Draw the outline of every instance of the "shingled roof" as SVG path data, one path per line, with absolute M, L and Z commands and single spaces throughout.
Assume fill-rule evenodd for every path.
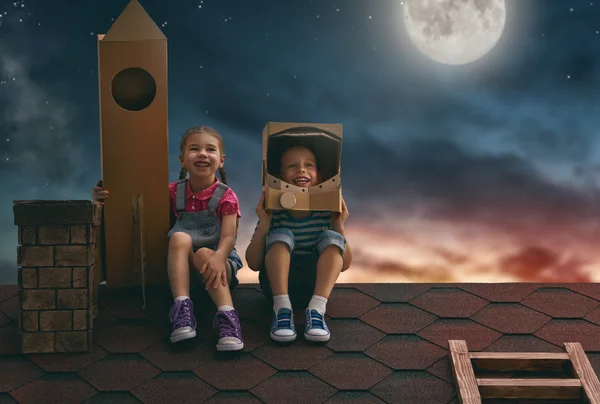
M 102 292 L 99 297 L 100 310 L 93 329 L 94 351 L 87 354 L 58 354 L 20 355 L 18 343 L 17 286 L 0 286 L 0 403 L 86 402 L 91 403 L 142 402 L 146 403 L 253 402 L 335 402 L 421 404 L 458 403 L 448 359 L 448 339 L 464 339 L 470 351 L 499 351 L 564 352 L 562 342 L 580 342 L 598 375 L 600 368 L 600 286 L 596 284 L 339 284 L 328 302 L 328 323 L 332 332 L 332 339 L 324 345 L 308 344 L 301 336 L 303 320 L 301 311 L 296 316 L 300 336 L 297 342 L 281 347 L 269 340 L 270 306 L 255 285 L 243 285 L 235 291 L 234 301 L 242 319 L 245 347 L 242 352 L 225 354 L 215 351 L 216 336 L 210 326 L 215 308 L 209 302 L 196 300 L 198 339 L 175 346 L 169 346 L 167 316 L 171 298 L 164 291 L 150 293 L 148 309 L 142 311 L 140 291 Z

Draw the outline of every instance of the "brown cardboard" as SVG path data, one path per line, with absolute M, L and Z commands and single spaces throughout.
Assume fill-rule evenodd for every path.
M 301 211 L 318 210 L 340 212 L 342 204 L 341 171 L 342 124 L 294 123 L 268 122 L 263 130 L 262 137 L 263 150 L 262 157 L 262 183 L 265 194 L 265 209 L 280 210 L 286 209 Z M 296 145 L 310 145 L 315 152 L 320 170 L 323 176 L 323 182 L 316 186 L 307 188 L 299 187 L 283 181 L 279 178 L 279 169 L 282 149 L 292 143 Z
M 134 274 L 134 227 L 132 207 L 132 197 L 142 195 L 148 202 L 144 214 L 144 222 L 146 227 L 145 248 L 148 262 L 146 284 L 162 283 L 166 281 L 167 234 L 169 229 L 167 85 L 167 39 L 137 0 L 131 0 L 106 35 L 98 35 L 100 122 L 102 177 L 104 188 L 111 192 L 104 205 L 105 259 L 107 288 L 122 287 L 139 284 L 142 279 Z

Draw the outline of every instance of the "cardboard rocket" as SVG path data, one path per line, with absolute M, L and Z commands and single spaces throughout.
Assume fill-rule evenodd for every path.
M 296 210 L 300 211 L 315 210 L 341 212 L 342 203 L 341 172 L 342 124 L 292 123 L 269 122 L 263 129 L 262 138 L 262 184 L 265 195 L 265 208 L 273 210 Z M 312 187 L 299 187 L 281 180 L 280 175 L 280 168 L 281 156 L 286 149 L 295 145 L 309 147 L 316 155 L 318 167 L 322 175 L 322 183 Z
M 106 279 L 108 287 L 120 287 L 136 285 L 142 281 L 139 266 L 134 256 L 140 240 L 136 239 L 132 201 L 145 201 L 143 215 L 135 222 L 143 221 L 144 245 L 142 249 L 146 255 L 146 284 L 162 283 L 167 280 L 166 266 L 168 246 L 166 235 L 169 229 L 168 154 L 167 87 L 167 39 L 137 0 L 131 0 L 107 33 L 98 37 L 99 94 L 102 177 L 104 188 L 111 192 L 104 205 L 105 251 Z

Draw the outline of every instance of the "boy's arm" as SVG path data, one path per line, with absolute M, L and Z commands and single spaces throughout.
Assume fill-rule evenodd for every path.
M 259 220 L 254 234 L 246 250 L 245 256 L 247 264 L 251 270 L 258 272 L 263 264 L 264 258 L 265 241 L 270 229 L 270 222 L 260 222 Z

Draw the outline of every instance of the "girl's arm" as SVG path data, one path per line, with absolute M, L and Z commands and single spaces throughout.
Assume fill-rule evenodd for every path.
M 251 270 L 258 272 L 263 264 L 265 254 L 264 253 L 266 237 L 270 229 L 270 221 L 259 221 L 254 234 L 246 250 L 245 257 L 248 265 Z
M 236 211 L 235 213 L 224 215 L 222 216 L 221 225 L 221 231 L 219 244 L 215 254 L 224 260 L 226 260 L 229 256 L 233 250 L 237 236 L 237 226 L 238 220 Z

